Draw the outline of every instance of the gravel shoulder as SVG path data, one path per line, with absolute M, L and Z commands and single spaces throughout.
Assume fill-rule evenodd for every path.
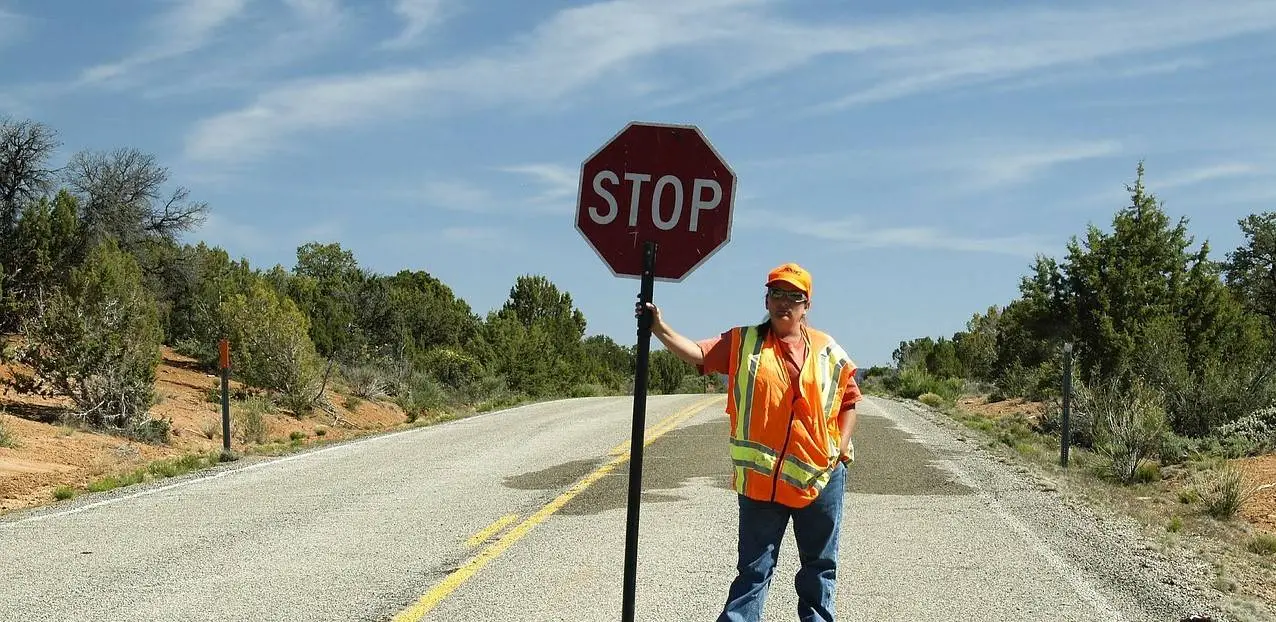
M 873 402 L 903 430 L 945 456 L 940 463 L 976 491 L 983 503 L 1020 537 L 1042 552 L 1041 559 L 1057 565 L 1060 575 L 1099 607 L 1127 620 L 1180 620 L 1192 615 L 1211 620 L 1269 620 L 1267 612 L 1249 610 L 1240 618 L 1229 612 L 1229 596 L 1215 587 L 1216 572 L 1211 564 L 1183 547 L 1169 546 L 1147 535 L 1143 527 L 1130 517 L 1087 500 L 1083 490 L 1072 489 L 1033 466 L 984 448 L 972 431 L 943 414 L 914 402 L 874 397 Z

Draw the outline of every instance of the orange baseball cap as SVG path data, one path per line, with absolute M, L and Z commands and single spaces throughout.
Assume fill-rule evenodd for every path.
M 767 286 L 777 282 L 786 282 L 796 287 L 807 295 L 808 298 L 812 296 L 812 279 L 810 274 L 806 269 L 795 263 L 786 263 L 771 270 L 767 279 Z

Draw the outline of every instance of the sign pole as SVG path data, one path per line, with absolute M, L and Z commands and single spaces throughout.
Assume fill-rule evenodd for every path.
M 632 622 L 634 618 L 634 603 L 636 580 L 637 548 L 645 424 L 645 411 L 647 391 L 652 312 L 645 306 L 653 300 L 655 261 L 657 246 L 654 241 L 645 241 L 639 300 L 642 306 L 642 313 L 638 319 L 638 344 L 634 390 L 631 451 L 629 474 L 622 616 L 623 622 Z
M 230 451 L 230 420 L 229 397 L 229 343 L 227 339 L 221 339 L 219 345 L 219 360 L 221 387 L 222 428 L 223 448 L 224 453 Z
M 638 553 L 639 517 L 651 331 L 654 317 L 645 307 L 652 302 L 655 280 L 680 282 L 729 241 L 737 176 L 696 126 L 681 124 L 632 122 L 627 124 L 582 162 L 574 226 L 615 277 L 641 278 L 640 313 L 636 313 L 638 342 L 634 381 L 622 605 L 622 621 L 633 622 Z
M 1070 434 L 1070 405 L 1072 389 L 1071 373 L 1072 369 L 1072 342 L 1066 342 L 1063 347 L 1064 361 L 1062 395 L 1062 413 L 1060 455 L 1060 465 L 1064 468 L 1068 468 L 1069 458 Z

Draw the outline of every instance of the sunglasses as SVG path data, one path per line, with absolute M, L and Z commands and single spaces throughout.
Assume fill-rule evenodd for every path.
M 778 300 L 801 304 L 807 302 L 807 296 L 802 292 L 787 290 L 776 288 L 768 288 L 768 296 L 773 299 Z

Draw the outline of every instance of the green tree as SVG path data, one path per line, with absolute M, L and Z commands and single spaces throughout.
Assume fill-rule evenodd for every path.
M 657 394 L 669 394 L 678 392 L 682 386 L 686 377 L 697 377 L 695 368 L 679 359 L 672 353 L 664 349 L 650 351 L 649 358 L 649 392 Z
M 517 278 L 510 290 L 509 297 L 499 310 L 489 313 L 479 337 L 472 347 L 490 373 L 505 378 L 511 388 L 532 396 L 564 395 L 583 381 L 585 369 L 582 339 L 585 328 L 584 314 L 574 307 L 570 294 L 561 291 L 544 276 L 523 275 Z
M 346 360 L 352 359 L 365 342 L 357 328 L 357 315 L 358 295 L 363 275 L 352 253 L 337 243 L 324 244 L 313 242 L 299 246 L 293 278 L 288 281 L 288 292 L 310 319 L 310 337 L 319 353 L 325 356 Z
M 77 207 L 75 198 L 66 191 L 61 191 L 50 201 L 46 196 L 27 204 L 15 227 L 9 247 L 9 253 L 14 270 L 7 275 L 8 289 L 7 307 L 12 313 L 7 322 L 0 322 L 0 330 L 16 330 L 16 324 L 25 313 L 25 308 L 45 298 L 48 292 L 64 284 L 66 276 L 76 264 L 74 255 L 78 247 Z
M 892 358 L 895 363 L 896 369 L 902 371 L 907 369 L 925 366 L 926 358 L 934 347 L 935 342 L 933 338 L 928 336 L 906 341 L 901 341 L 899 345 L 892 353 Z
M 190 200 L 189 190 L 181 186 L 167 193 L 164 189 L 169 180 L 169 170 L 159 164 L 155 156 L 133 148 L 120 148 L 110 152 L 84 151 L 73 154 L 64 171 L 66 182 L 80 201 L 80 228 L 83 234 L 84 248 L 88 248 L 107 238 L 112 239 L 123 249 L 136 257 L 148 278 L 164 266 L 163 245 L 177 241 L 177 236 L 202 224 L 208 211 L 208 204 Z
M 1228 284 L 1248 309 L 1267 318 L 1271 325 L 1276 326 L 1276 211 L 1250 215 L 1238 222 L 1246 242 L 1230 253 L 1224 265 Z
M 1059 346 L 1064 339 L 1075 341 L 1081 383 L 1114 382 L 1123 387 L 1145 378 L 1166 395 L 1166 411 L 1175 430 L 1182 434 L 1201 434 L 1221 422 L 1232 419 L 1270 395 L 1267 346 L 1256 319 L 1222 283 L 1220 265 L 1210 260 L 1208 242 L 1193 251 L 1185 217 L 1173 222 L 1157 199 L 1144 188 L 1142 163 L 1130 192 L 1130 205 L 1115 213 L 1110 234 L 1090 225 L 1084 243 L 1072 238 L 1063 264 L 1039 257 L 1032 275 L 1021 281 L 1021 298 L 1009 304 L 998 323 L 998 384 L 1014 394 L 1057 384 Z
M 404 270 L 387 279 L 389 313 L 388 324 L 381 329 L 387 332 L 379 337 L 380 341 L 401 343 L 403 356 L 410 360 L 420 354 L 439 347 L 456 348 L 467 348 L 477 335 L 481 322 L 464 300 L 456 296 L 446 284 L 424 271 L 408 271 Z
M 997 342 L 1001 309 L 996 306 L 990 306 L 985 313 L 975 313 L 968 322 L 964 332 L 957 333 L 954 337 L 954 346 L 959 363 L 966 376 L 975 380 L 992 380 L 993 370 L 997 355 Z
M 559 291 L 557 287 L 545 277 L 540 275 L 525 275 L 517 278 L 501 311 L 512 316 L 525 326 L 529 328 L 536 325 L 549 326 L 564 332 L 560 335 L 563 342 L 568 343 L 578 342 L 584 335 L 586 323 L 583 313 L 575 308 L 569 293 Z
M 309 338 L 309 321 L 290 298 L 280 295 L 263 280 L 253 282 L 247 292 L 230 294 L 221 304 L 221 312 L 231 348 L 233 373 L 250 386 L 278 391 L 283 396 L 284 404 L 299 415 L 306 411 L 318 396 L 319 359 Z
M 45 124 L 30 120 L 17 121 L 5 116 L 0 121 L 0 263 L 13 264 L 11 257 L 5 253 L 9 241 L 13 239 L 16 223 L 23 209 L 29 204 L 43 197 L 53 189 L 56 172 L 49 164 L 49 160 L 60 145 L 54 130 Z
M 83 266 L 72 270 L 64 288 L 53 291 L 43 306 L 24 323 L 23 330 L 28 342 L 19 350 L 18 359 L 32 367 L 35 381 L 53 393 L 71 398 L 78 414 L 93 425 L 137 433 L 147 423 L 146 415 L 152 403 L 155 372 L 160 360 L 160 329 L 154 300 L 142 287 L 142 276 L 137 262 L 110 239 L 92 248 Z
M 1112 234 L 1106 234 L 1091 225 L 1083 248 L 1075 238 L 1068 245 L 1068 263 L 1065 267 L 1067 286 L 1072 298 L 1073 329 L 1080 343 L 1079 363 L 1087 381 L 1096 376 L 1108 378 L 1130 363 L 1129 357 L 1141 337 L 1142 328 L 1155 318 L 1176 313 L 1193 262 L 1203 260 L 1203 254 L 1186 252 L 1193 240 L 1188 234 L 1186 217 L 1173 224 L 1155 196 L 1147 192 L 1143 184 L 1144 167 L 1140 162 L 1134 187 L 1128 187 L 1132 204 L 1115 214 Z
M 932 375 L 942 378 L 956 378 L 963 377 L 963 371 L 957 353 L 954 341 L 941 337 L 934 344 L 925 357 L 925 369 Z
M 249 295 L 252 287 L 261 277 L 251 267 L 246 259 L 232 260 L 227 252 L 219 247 L 210 247 L 202 242 L 182 249 L 182 263 L 189 272 L 189 277 L 176 282 L 177 287 L 172 294 L 173 304 L 169 311 L 166 334 L 174 348 L 183 354 L 194 357 L 207 369 L 211 370 L 217 359 L 217 344 L 220 339 L 229 337 L 228 326 L 222 312 L 222 303 L 235 294 Z
M 550 334 L 539 325 L 528 328 L 511 315 L 492 311 L 487 317 L 480 334 L 473 347 L 488 373 L 503 379 L 509 388 L 517 392 L 536 397 L 562 393 L 572 386 L 574 381 L 567 362 L 555 348 Z M 567 375 L 555 373 L 559 370 L 568 371 Z
M 633 347 L 622 346 L 606 335 L 594 335 L 582 340 L 582 350 L 583 382 L 597 384 L 618 390 L 628 386 L 633 381 L 636 368 L 636 354 Z

